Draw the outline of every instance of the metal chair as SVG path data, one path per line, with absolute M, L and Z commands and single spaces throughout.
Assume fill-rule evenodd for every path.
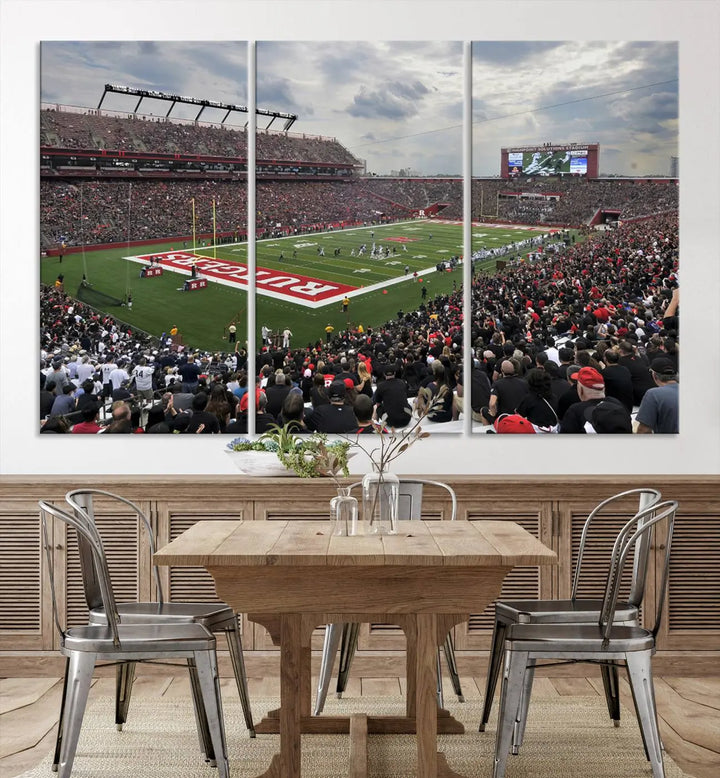
M 123 624 L 178 623 L 199 623 L 213 633 L 225 632 L 237 686 L 250 737 L 255 737 L 240 635 L 236 613 L 224 603 L 165 602 L 158 568 L 153 564 L 153 574 L 157 595 L 157 602 L 124 602 L 116 605 Z M 66 494 L 66 500 L 78 518 L 85 517 L 95 525 L 95 496 L 116 501 L 130 508 L 146 528 L 151 554 L 155 552 L 156 544 L 150 522 L 139 506 L 124 497 L 99 489 L 72 490 Z M 89 611 L 89 625 L 106 624 L 104 605 L 87 549 L 80 543 L 79 548 L 85 595 Z M 127 719 L 135 670 L 133 661 L 117 664 L 116 679 L 116 726 L 120 731 Z M 203 729 L 200 733 L 208 760 L 212 763 L 214 759 L 212 744 L 207 730 Z M 195 685 L 191 689 L 199 703 L 199 692 Z
M 570 600 L 557 600 L 497 601 L 495 608 L 495 621 L 486 686 L 483 714 L 478 731 L 484 731 L 489 718 L 504 653 L 503 647 L 507 630 L 512 624 L 566 624 L 593 623 L 597 621 L 602 605 L 602 599 L 585 599 L 578 596 L 585 549 L 594 522 L 602 520 L 610 510 L 618 511 L 618 503 L 629 498 L 638 497 L 638 512 L 651 507 L 661 500 L 661 492 L 648 488 L 636 488 L 619 493 L 598 504 L 587 517 L 582 529 Z M 616 619 L 623 624 L 638 624 L 639 610 L 644 594 L 648 556 L 647 538 L 636 547 L 631 588 L 628 600 L 617 604 Z M 609 664 L 601 667 L 604 687 L 609 714 L 615 725 L 619 727 L 620 713 L 617 668 Z
M 524 722 L 531 692 L 534 666 L 538 660 L 558 660 L 562 664 L 568 661 L 601 664 L 623 662 L 626 668 L 647 757 L 651 764 L 653 778 L 664 778 L 662 750 L 657 721 L 651 661 L 659 628 L 667 585 L 674 521 L 678 506 L 678 502 L 664 501 L 641 511 L 622 528 L 614 544 L 604 596 L 597 624 L 513 624 L 507 631 L 505 642 L 505 662 L 496 745 L 493 778 L 503 778 L 509 751 L 518 752 L 524 733 Z M 616 618 L 617 601 L 624 567 L 631 554 L 640 543 L 649 548 L 657 524 L 665 519 L 667 523 L 665 540 L 657 546 L 665 549 L 657 600 L 658 607 L 653 629 L 646 629 L 636 625 L 618 625 Z
M 200 623 L 152 623 L 125 625 L 118 614 L 102 541 L 94 525 L 87 516 L 72 514 L 44 501 L 39 501 L 44 545 L 52 594 L 53 615 L 61 637 L 61 653 L 67 658 L 56 749 L 52 767 L 63 778 L 70 778 L 94 669 L 98 661 L 131 662 L 184 659 L 188 664 L 193 688 L 197 689 L 195 711 L 198 728 L 207 730 L 220 778 L 228 778 L 229 773 L 217 663 L 215 637 Z M 49 540 L 48 517 L 52 517 L 74 528 L 86 555 L 85 561 L 92 566 L 94 579 L 102 599 L 107 621 L 101 625 L 75 627 L 64 630 L 60 622 L 55 586 L 53 548 Z
M 345 690 L 349 676 L 350 665 L 356 650 L 360 625 L 356 623 L 331 623 L 326 626 L 314 715 L 319 715 L 323 710 L 332 674 L 335 655 L 340 647 L 340 655 L 336 693 L 339 699 Z M 420 519 L 421 515 L 423 490 L 424 486 L 432 486 L 441 488 L 447 491 L 450 497 L 452 506 L 450 519 L 455 521 L 457 514 L 457 500 L 454 490 L 445 483 L 424 479 L 408 479 L 400 477 L 398 515 L 401 520 Z M 457 668 L 452 634 L 447 635 L 443 648 L 454 691 L 460 702 L 464 701 Z M 437 694 L 439 707 L 443 707 L 443 697 L 440 656 L 438 652 L 438 681 Z M 350 485 L 351 490 L 361 487 L 361 481 Z

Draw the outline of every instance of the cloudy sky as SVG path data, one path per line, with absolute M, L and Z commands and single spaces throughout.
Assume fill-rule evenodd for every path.
M 292 131 L 336 137 L 360 158 L 368 160 L 368 169 L 378 173 L 410 166 L 424 173 L 462 173 L 461 139 L 463 74 L 460 42 L 313 42 L 257 43 L 257 106 L 299 115 Z M 246 44 L 226 42 L 199 43 L 161 42 L 46 42 L 41 47 L 41 101 L 96 108 L 106 82 L 238 104 L 247 103 Z M 135 107 L 133 98 L 108 94 L 102 107 L 121 110 Z M 165 115 L 160 101 L 144 101 L 140 111 Z M 197 108 L 176 106 L 172 116 L 189 117 L 197 114 Z M 209 120 L 223 115 L 206 110 L 202 115 Z
M 678 48 L 675 42 L 612 42 L 492 41 L 473 44 L 473 172 L 478 175 L 498 175 L 501 146 L 553 142 L 599 142 L 601 173 L 631 174 L 668 173 L 670 156 L 678 155 Z M 368 164 L 369 172 L 384 173 L 408 167 L 426 175 L 462 173 L 463 64 L 461 43 L 436 41 L 413 42 L 349 41 L 276 42 L 260 41 L 257 45 L 257 106 L 299 114 L 292 131 L 334 136 Z M 41 46 L 41 100 L 95 108 L 107 82 L 244 105 L 247 101 L 247 46 L 241 42 L 48 42 Z M 121 110 L 135 107 L 133 98 L 108 94 L 102 106 Z M 160 102 L 144 101 L 141 111 L 158 114 L 166 112 Z M 172 115 L 191 118 L 197 108 L 177 106 Z M 206 110 L 202 118 L 220 118 L 223 112 Z
M 66 105 L 96 108 L 103 94 L 104 85 L 108 83 L 242 105 L 247 104 L 247 44 L 243 42 L 211 42 L 96 41 L 68 42 L 42 42 L 40 52 L 41 101 Z M 108 94 L 103 102 L 102 108 L 112 110 L 133 110 L 138 99 L 129 96 Z M 161 101 L 144 100 L 139 111 L 164 116 L 170 105 Z M 199 107 L 176 105 L 171 116 L 194 119 Z M 225 112 L 218 109 L 206 109 L 202 118 L 221 120 Z M 239 117 L 238 122 L 244 124 L 247 119 Z
M 462 45 L 458 42 L 257 42 L 257 98 L 259 107 L 268 105 L 300 115 L 296 127 L 315 133 L 335 136 L 357 156 L 367 160 L 369 172 L 383 173 L 409 167 L 425 174 L 462 174 L 463 68 Z
M 626 175 L 668 173 L 670 156 L 678 156 L 678 46 L 676 42 L 581 42 L 522 41 L 473 43 L 473 169 L 476 174 L 498 174 L 500 147 L 548 142 L 600 142 L 600 172 Z

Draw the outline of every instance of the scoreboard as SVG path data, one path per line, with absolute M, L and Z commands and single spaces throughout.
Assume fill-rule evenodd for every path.
M 501 177 L 510 179 L 520 176 L 565 176 L 597 178 L 599 167 L 599 144 L 569 143 L 571 144 L 544 144 L 537 146 L 508 147 L 501 149 Z

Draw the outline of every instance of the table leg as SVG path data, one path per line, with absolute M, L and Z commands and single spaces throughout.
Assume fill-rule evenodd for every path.
M 280 675 L 281 687 L 281 703 L 279 711 L 280 754 L 274 754 L 270 767 L 258 778 L 301 778 L 301 718 L 303 714 L 309 715 L 310 702 L 309 653 L 309 639 L 305 640 L 305 620 L 301 614 L 281 614 L 280 619 L 280 639 L 281 661 Z
M 280 724 L 281 758 L 282 774 L 288 778 L 300 777 L 300 712 L 300 675 L 302 663 L 301 635 L 302 617 L 297 614 L 284 614 L 281 618 L 281 691 Z
M 422 614 L 416 615 L 415 676 L 415 711 L 417 726 L 417 738 L 418 778 L 436 778 L 438 765 L 437 752 L 437 698 L 436 694 L 437 684 L 437 619 L 436 614 Z
M 410 678 L 414 676 L 415 696 L 415 713 L 417 729 L 417 740 L 418 778 L 463 778 L 446 764 L 445 755 L 437 752 L 438 715 L 437 698 L 437 655 L 439 642 L 444 639 L 447 632 L 445 620 L 451 623 L 449 619 L 433 614 L 417 614 L 413 631 L 415 636 L 414 661 L 414 672 L 412 672 L 412 665 L 408 664 L 408 686 L 410 688 Z M 408 663 L 412 660 L 410 650 L 408 656 Z M 409 648 L 412 641 L 408 640 Z

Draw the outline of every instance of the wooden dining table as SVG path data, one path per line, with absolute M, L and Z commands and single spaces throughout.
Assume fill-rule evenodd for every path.
M 340 537 L 332 535 L 329 522 L 297 520 L 269 521 L 201 521 L 154 554 L 156 564 L 205 567 L 214 579 L 218 598 L 267 628 L 281 652 L 281 705 L 256 726 L 257 733 L 280 732 L 280 751 L 260 778 L 301 778 L 301 733 L 350 733 L 354 753 L 348 775 L 362 776 L 363 750 L 368 733 L 417 733 L 417 778 L 457 777 L 437 748 L 437 733 L 463 733 L 463 725 L 437 704 L 437 652 L 452 627 L 484 609 L 499 596 L 503 580 L 513 567 L 557 564 L 557 554 L 513 521 L 403 521 L 397 535 Z M 366 622 L 399 624 L 407 638 L 407 690 L 405 716 L 311 716 L 311 636 L 314 629 L 329 622 Z

